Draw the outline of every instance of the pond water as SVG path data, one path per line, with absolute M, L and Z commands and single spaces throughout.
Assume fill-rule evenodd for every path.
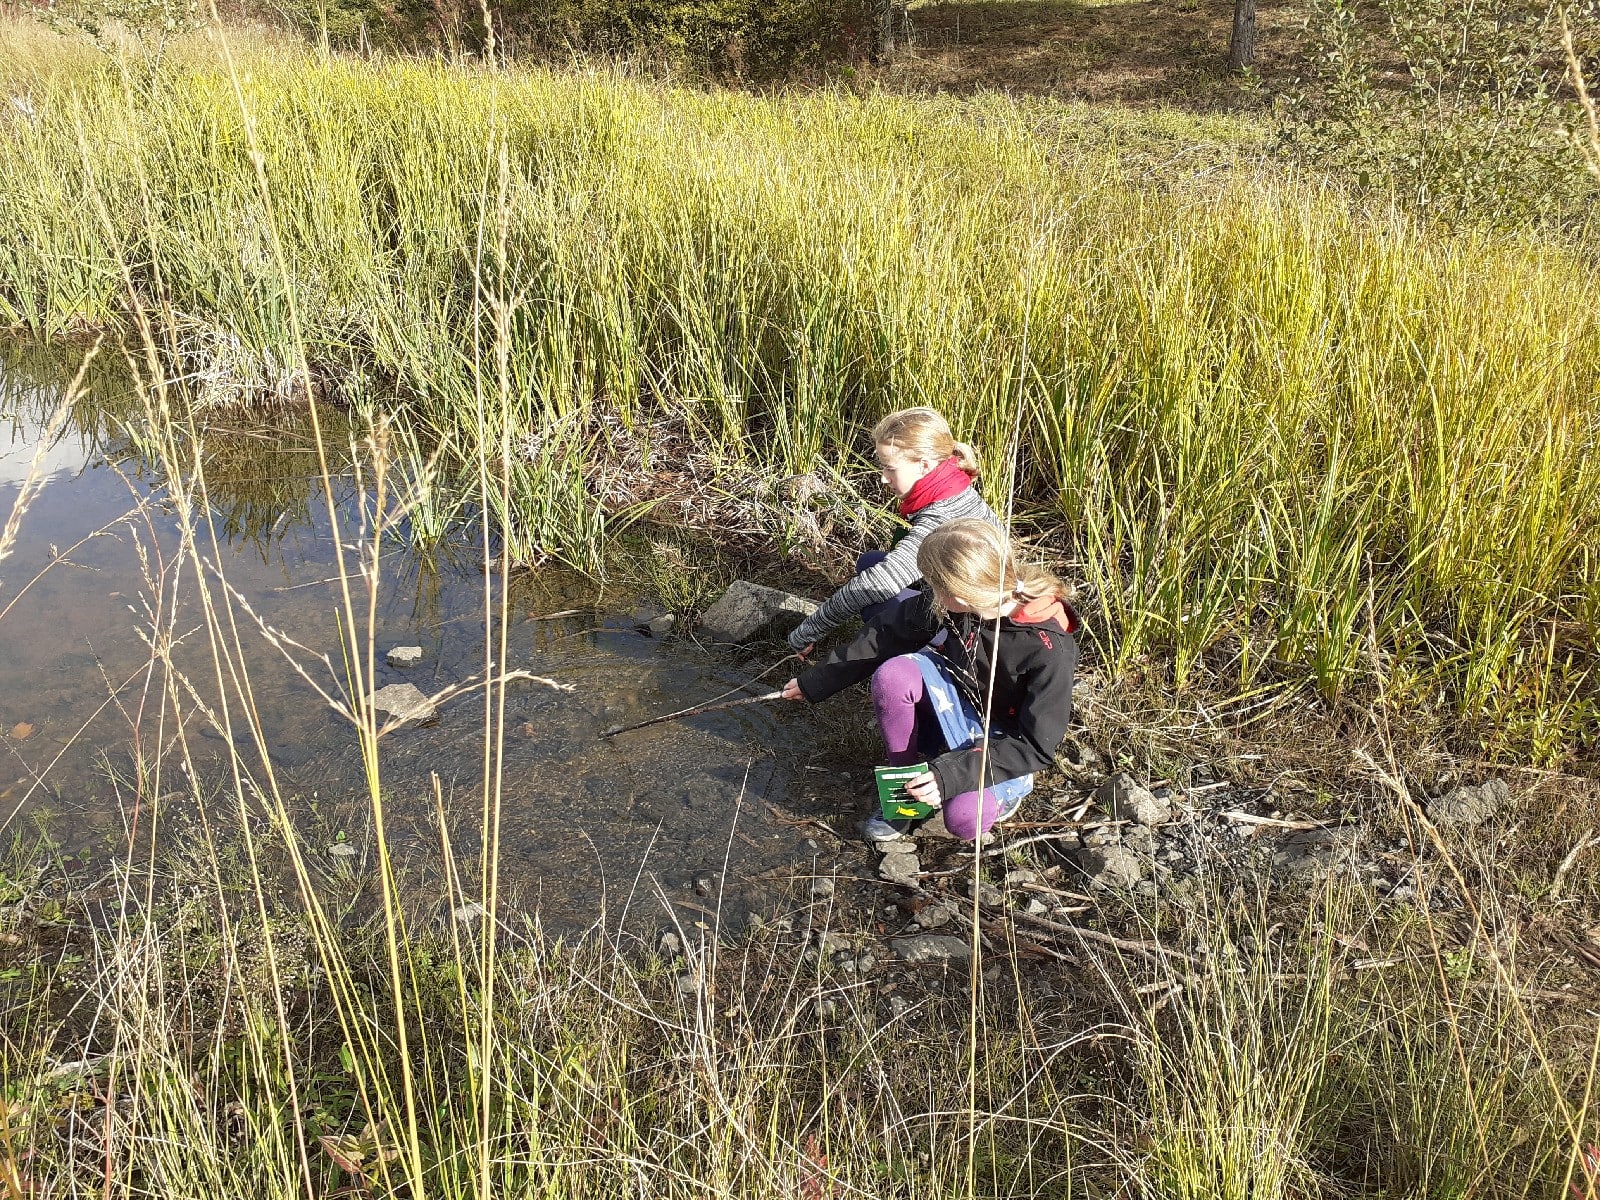
M 277 793 L 312 849 L 333 853 L 346 873 L 370 863 L 374 831 L 364 763 L 351 725 L 317 692 L 341 687 L 340 582 L 333 526 L 349 541 L 367 495 L 347 461 L 335 474 L 330 521 L 306 413 L 220 419 L 200 430 L 209 496 L 194 555 L 184 554 L 179 507 L 158 464 L 138 451 L 124 383 L 108 372 L 68 414 L 59 409 L 74 360 L 11 346 L 0 357 L 0 521 L 10 514 L 26 479 L 39 480 L 0 572 L 0 813 L 8 834 L 42 820 L 66 847 L 100 853 L 159 828 L 260 818 L 260 806 L 241 814 L 237 796 Z M 556 928 L 583 928 L 632 900 L 659 919 L 664 895 L 687 917 L 703 909 L 761 909 L 778 881 L 809 870 L 806 818 L 835 816 L 814 794 L 844 791 L 835 766 L 823 768 L 799 706 L 751 705 L 603 739 L 601 731 L 727 694 L 773 663 L 704 648 L 684 636 L 653 637 L 640 628 L 652 611 L 560 570 L 517 574 L 506 598 L 506 664 L 574 690 L 526 679 L 508 687 L 501 797 L 501 875 L 522 903 Z M 498 607 L 500 582 L 465 541 L 425 557 L 397 542 L 384 548 L 372 622 L 379 685 L 410 681 L 427 694 L 483 676 L 485 606 Z M 379 741 L 385 831 L 401 860 L 439 864 L 441 820 L 469 880 L 479 855 L 485 755 L 485 693 L 470 689 L 444 702 L 434 723 L 399 728 Z M 419 666 L 391 669 L 381 655 L 399 644 L 423 647 Z M 246 786 L 234 787 L 231 748 L 216 725 L 226 706 Z M 210 629 L 220 625 L 240 651 L 217 657 Z M 711 896 L 694 894 L 695 878 L 718 876 Z M 246 691 L 259 723 L 260 743 L 245 722 Z M 173 641 L 168 670 L 150 647 Z M 329 443 L 346 444 L 334 413 Z

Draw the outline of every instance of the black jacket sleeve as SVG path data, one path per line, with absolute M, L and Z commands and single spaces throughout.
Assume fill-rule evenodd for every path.
M 938 780 L 941 796 L 946 799 L 978 789 L 980 765 L 985 765 L 985 786 L 1034 773 L 1053 765 L 1055 751 L 1065 736 L 1072 713 L 1071 699 L 1078 654 L 1076 643 L 1070 634 L 1057 634 L 1052 649 L 1033 652 L 1017 673 L 1018 697 L 1015 715 L 996 715 L 990 724 L 987 764 L 983 764 L 983 743 L 941 754 L 928 764 Z
M 832 649 L 819 663 L 796 676 L 806 700 L 815 703 L 828 698 L 852 684 L 869 678 L 879 665 L 890 658 L 923 649 L 938 631 L 940 622 L 930 592 L 924 588 L 917 597 L 894 608 L 884 624 L 869 624 L 851 643 Z

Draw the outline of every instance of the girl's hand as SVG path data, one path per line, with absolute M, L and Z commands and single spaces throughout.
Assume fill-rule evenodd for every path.
M 791 701 L 802 701 L 806 698 L 800 687 L 796 678 L 791 678 L 782 689 L 782 698 Z
M 942 798 L 937 778 L 932 772 L 926 772 L 905 782 L 904 786 L 906 791 L 914 800 L 937 808 L 942 805 Z

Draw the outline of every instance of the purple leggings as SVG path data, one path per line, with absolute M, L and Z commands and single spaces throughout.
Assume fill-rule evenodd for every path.
M 920 668 L 913 656 L 905 655 L 889 659 L 876 670 L 871 681 L 871 694 L 879 726 L 886 745 L 889 765 L 905 765 L 917 762 L 922 756 L 918 748 L 918 720 L 943 741 L 936 717 L 924 697 L 924 684 Z M 942 807 L 946 826 L 952 834 L 971 842 L 992 826 L 999 812 L 999 802 L 991 790 L 983 788 L 981 806 L 978 791 L 969 791 L 944 799 Z

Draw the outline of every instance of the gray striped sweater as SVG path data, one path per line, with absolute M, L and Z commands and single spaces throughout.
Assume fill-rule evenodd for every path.
M 1001 523 L 974 487 L 968 487 L 957 494 L 922 508 L 910 518 L 910 529 L 897 541 L 884 560 L 849 579 L 788 637 L 792 649 L 800 650 L 844 623 L 869 605 L 887 600 L 919 581 L 922 575 L 917 565 L 917 551 L 923 539 L 934 529 L 948 521 L 960 518 L 981 518 L 997 526 Z

